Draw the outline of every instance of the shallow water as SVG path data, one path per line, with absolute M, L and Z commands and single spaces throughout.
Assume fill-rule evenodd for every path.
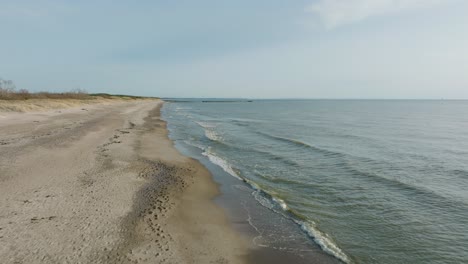
M 252 199 L 278 216 L 292 222 L 303 230 L 302 235 L 319 246 L 322 250 L 346 263 L 462 263 L 468 261 L 468 142 L 468 101 L 410 101 L 348 100 L 263 100 L 254 102 L 206 103 L 199 101 L 165 103 L 162 116 L 167 120 L 171 138 L 181 146 L 197 149 L 213 167 L 221 168 L 228 174 L 248 183 Z M 274 235 L 288 237 L 287 233 Z M 269 240 L 266 233 L 262 239 Z

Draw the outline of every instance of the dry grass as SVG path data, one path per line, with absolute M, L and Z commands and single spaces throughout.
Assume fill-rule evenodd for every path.
M 17 92 L 11 93 L 0 95 L 0 112 L 21 112 L 44 111 L 55 109 L 63 109 L 77 107 L 82 107 L 87 105 L 102 104 L 108 104 L 136 100 L 144 100 L 153 99 L 155 98 L 119 95 L 99 94 L 92 94 L 72 92 L 64 93 L 50 93 L 46 92 L 36 93 L 29 93 L 26 95 L 25 93 Z
M 32 93 L 25 89 L 16 90 L 14 83 L 9 80 L 4 80 L 0 78 L 0 112 L 19 112 L 42 111 L 53 109 L 59 109 L 83 106 L 83 105 L 100 104 L 106 104 L 138 99 L 153 99 L 155 98 L 122 95 L 112 95 L 103 93 L 97 94 L 88 94 L 85 90 L 78 89 L 68 92 L 57 93 L 45 92 L 38 92 Z
M 39 99 L 17 100 L 0 100 L 0 112 L 24 112 L 41 111 L 45 111 L 55 109 L 63 109 L 77 107 L 81 107 L 98 104 L 109 104 L 137 100 L 151 100 L 155 98 L 140 98 L 118 97 L 107 98 L 95 96 L 90 99 L 81 100 L 83 99 Z
M 91 100 L 67 99 L 30 99 L 28 100 L 0 100 L 0 112 L 21 112 L 42 111 L 54 109 L 61 109 L 75 107 L 97 103 L 106 103 L 99 100 Z
M 31 93 L 25 89 L 21 89 L 17 91 L 12 88 L 0 88 L 0 100 L 17 100 L 40 99 L 79 99 L 81 100 L 86 99 L 90 99 L 90 95 L 86 91 L 82 90 L 76 90 L 68 92 L 61 93 L 39 92 L 35 93 Z

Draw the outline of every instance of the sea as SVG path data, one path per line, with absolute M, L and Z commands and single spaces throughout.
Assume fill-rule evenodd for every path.
M 356 263 L 468 263 L 468 101 L 458 100 L 220 100 L 180 99 L 167 101 L 162 110 L 162 118 L 167 121 L 170 136 L 179 150 L 205 164 L 221 187 L 220 204 L 224 205 L 234 223 L 249 223 L 254 243 L 258 246 L 299 255 L 305 263 Z

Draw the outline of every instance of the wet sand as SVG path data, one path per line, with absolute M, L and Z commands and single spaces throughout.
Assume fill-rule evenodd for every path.
M 217 185 L 212 181 L 209 172 L 198 162 L 179 153 L 168 138 L 165 122 L 160 119 L 161 100 L 124 102 L 31 113 L 0 113 L 0 263 L 244 263 L 248 262 L 249 241 L 233 229 L 223 212 L 212 200 L 218 193 Z

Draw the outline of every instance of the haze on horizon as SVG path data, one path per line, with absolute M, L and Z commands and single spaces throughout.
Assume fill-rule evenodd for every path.
M 57 1 L 10 1 L 0 0 L 0 78 L 13 80 L 17 87 L 37 91 L 43 90 L 58 91 L 80 88 L 92 92 L 102 92 L 169 97 L 303 98 L 385 98 L 468 99 L 468 1 L 456 0 L 316 0 L 220 1 L 210 0 L 188 1 Z

